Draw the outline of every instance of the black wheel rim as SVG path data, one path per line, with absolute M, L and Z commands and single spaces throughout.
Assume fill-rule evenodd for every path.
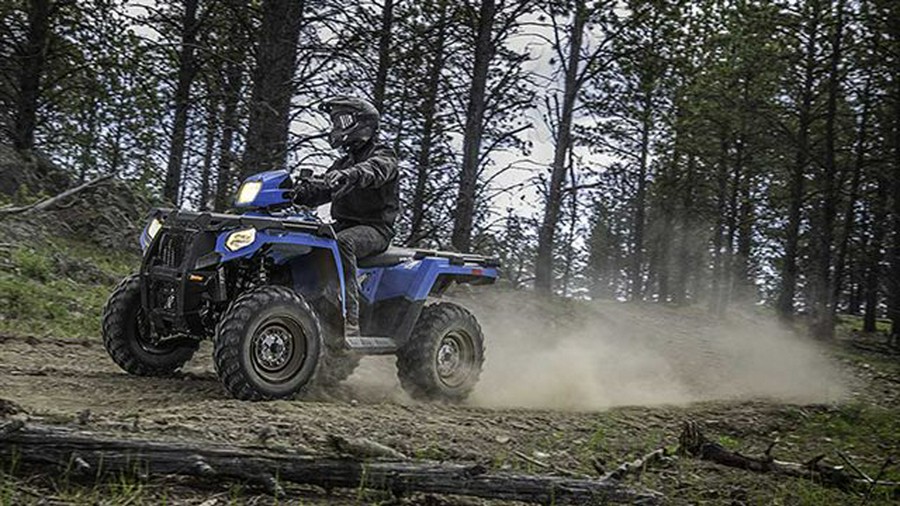
M 269 383 L 276 384 L 284 383 L 290 380 L 301 370 L 307 355 L 305 335 L 300 325 L 294 319 L 279 316 L 267 319 L 258 326 L 253 335 L 250 345 L 250 357 L 254 371 L 261 379 Z
M 474 368 L 475 356 L 475 351 L 473 339 L 469 334 L 461 330 L 451 330 L 439 342 L 435 356 L 435 365 L 439 380 L 448 388 L 457 388 L 465 384 L 471 375 Z

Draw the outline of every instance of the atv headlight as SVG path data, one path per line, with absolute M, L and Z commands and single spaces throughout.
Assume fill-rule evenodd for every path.
M 256 238 L 256 228 L 249 228 L 247 229 L 238 230 L 229 234 L 225 242 L 225 247 L 231 251 L 236 251 L 253 243 Z
M 147 228 L 147 232 L 148 238 L 152 241 L 159 231 L 161 229 L 162 225 L 161 221 L 157 218 L 153 218 Z
M 236 202 L 239 205 L 251 203 L 258 195 L 262 187 L 262 182 L 258 181 L 248 181 L 243 184 L 239 190 Z

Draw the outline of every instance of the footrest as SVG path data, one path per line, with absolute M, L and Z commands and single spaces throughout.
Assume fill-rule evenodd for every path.
M 346 347 L 355 352 L 368 355 L 386 355 L 396 353 L 397 349 L 396 343 L 392 338 L 386 337 L 345 337 Z

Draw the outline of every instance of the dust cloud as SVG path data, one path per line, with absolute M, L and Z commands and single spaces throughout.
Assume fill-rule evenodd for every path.
M 640 305 L 612 302 L 564 301 L 548 302 L 529 292 L 514 292 L 489 289 L 447 297 L 471 309 L 483 327 L 486 341 L 486 358 L 480 382 L 466 404 L 480 407 L 573 410 L 593 410 L 619 406 L 656 405 L 718 400 L 761 399 L 795 403 L 812 403 L 837 401 L 846 393 L 837 369 L 817 343 L 794 333 L 772 320 L 754 313 L 730 314 L 722 320 L 710 316 L 703 308 L 674 308 L 652 304 Z M 346 385 L 350 397 L 371 402 L 412 403 L 397 381 L 394 357 L 366 357 Z
M 664 306 L 578 301 L 548 303 L 530 294 L 502 292 L 493 294 L 481 293 L 475 298 L 467 296 L 460 301 L 474 310 L 485 332 L 487 347 L 484 371 L 469 404 L 487 407 L 587 410 L 624 405 L 678 404 L 708 400 L 764 399 L 798 403 L 825 402 L 840 399 L 845 391 L 836 368 L 817 344 L 758 314 L 731 314 L 723 319 L 712 318 L 701 308 L 668 308 Z

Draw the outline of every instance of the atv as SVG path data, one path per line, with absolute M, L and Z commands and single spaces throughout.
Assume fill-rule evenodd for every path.
M 484 358 L 484 335 L 474 316 L 462 306 L 447 302 L 430 303 L 454 283 L 491 284 L 498 278 L 498 260 L 470 254 L 392 247 L 377 255 L 359 260 L 361 337 L 345 335 L 345 282 L 334 229 L 317 219 L 313 210 L 293 205 L 294 189 L 304 184 L 325 184 L 323 178 L 303 169 L 296 183 L 288 171 L 280 170 L 251 175 L 239 188 L 233 207 L 243 214 L 229 214 L 153 208 L 139 240 L 144 253 L 138 274 L 124 278 L 107 300 L 102 317 L 103 344 L 114 362 L 131 375 L 166 376 L 176 373 L 193 355 L 203 339 L 212 339 L 215 371 L 229 393 L 237 399 L 257 401 L 290 398 L 312 385 L 331 386 L 349 377 L 363 356 L 395 354 L 400 384 L 414 399 L 461 401 L 472 391 L 480 374 Z

